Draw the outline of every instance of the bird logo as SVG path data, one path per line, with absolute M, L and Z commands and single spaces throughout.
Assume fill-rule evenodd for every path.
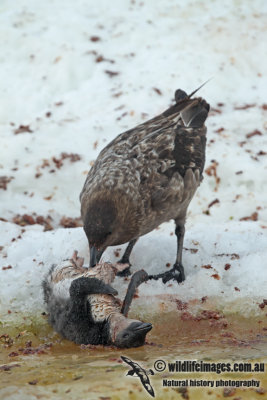
M 148 375 L 154 375 L 154 371 L 152 369 L 146 370 L 142 368 L 139 364 L 124 356 L 121 356 L 121 359 L 131 367 L 132 369 L 127 372 L 126 376 L 140 377 L 139 378 L 143 386 L 149 394 L 153 397 L 155 397 L 155 394 L 152 386 L 149 379 Z

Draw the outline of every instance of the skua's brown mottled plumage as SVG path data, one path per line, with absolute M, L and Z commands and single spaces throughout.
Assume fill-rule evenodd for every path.
M 184 225 L 188 206 L 195 192 L 201 181 L 205 161 L 206 129 L 204 124 L 209 112 L 209 105 L 203 98 L 190 98 L 196 91 L 189 96 L 180 89 L 175 92 L 176 103 L 160 115 L 142 124 L 119 135 L 101 151 L 95 163 L 89 172 L 80 196 L 82 217 L 90 248 L 91 267 L 96 264 L 104 250 L 109 246 L 119 245 L 130 242 L 121 261 L 129 264 L 129 256 L 134 245 L 139 237 L 151 231 L 163 222 L 174 219 L 176 224 L 175 232 L 178 240 L 177 258 L 172 271 L 150 277 L 155 279 L 162 278 L 164 283 L 173 278 L 180 282 L 184 280 L 184 272 L 182 264 L 182 251 L 184 232 Z

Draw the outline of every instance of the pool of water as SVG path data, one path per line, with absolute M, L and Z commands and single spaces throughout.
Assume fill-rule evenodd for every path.
M 96 399 L 100 400 L 117 399 L 146 399 L 151 397 L 144 389 L 138 377 L 126 375 L 130 368 L 119 356 L 124 355 L 147 370 L 152 369 L 154 373 L 149 378 L 157 399 L 215 399 L 227 397 L 234 399 L 267 399 L 267 373 L 225 373 L 217 374 L 213 372 L 200 373 L 170 372 L 166 369 L 161 372 L 155 371 L 155 361 L 160 359 L 167 363 L 179 360 L 202 360 L 206 362 L 253 362 L 267 363 L 267 334 L 266 311 L 257 316 L 246 317 L 238 313 L 228 313 L 224 315 L 219 311 L 203 306 L 196 311 L 193 307 L 180 303 L 170 309 L 162 302 L 160 310 L 152 314 L 142 308 L 142 319 L 153 323 L 153 329 L 147 336 L 146 346 L 134 349 L 118 349 L 113 347 L 93 346 L 79 346 L 61 338 L 48 324 L 46 315 L 31 316 L 27 315 L 16 315 L 2 323 L 1 329 L 0 382 L 0 399 Z M 190 379 L 198 381 L 241 380 L 260 380 L 260 387 L 243 388 L 215 387 L 190 387 Z M 163 380 L 184 381 L 185 387 L 163 387 Z M 138 304 L 132 309 L 131 317 L 139 316 Z

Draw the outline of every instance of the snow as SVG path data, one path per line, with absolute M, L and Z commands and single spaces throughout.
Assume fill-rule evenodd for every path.
M 91 2 L 59 0 L 44 2 L 17 0 L 16 7 L 10 7 L 10 1 L 3 0 L 0 5 L 0 35 L 5 39 L 1 47 L 1 94 L 0 123 L 1 145 L 0 176 L 12 177 L 5 190 L 0 188 L 0 226 L 0 310 L 3 318 L 12 318 L 15 312 L 33 313 L 45 310 L 40 287 L 44 275 L 51 265 L 71 256 L 74 249 L 88 261 L 88 243 L 82 228 L 64 229 L 58 226 L 62 216 L 77 218 L 80 214 L 79 194 L 90 166 L 102 148 L 119 133 L 161 112 L 170 105 L 175 89 L 180 88 L 190 92 L 209 78 L 214 78 L 199 92 L 214 108 L 207 122 L 208 138 L 206 168 L 217 162 L 216 172 L 220 180 L 216 186 L 215 176 L 205 173 L 204 180 L 190 206 L 184 248 L 198 251 L 184 250 L 185 282 L 181 285 L 164 285 L 160 282 L 151 282 L 140 287 L 140 300 L 146 306 L 159 295 L 174 294 L 184 301 L 210 296 L 224 307 L 245 313 L 250 309 L 255 313 L 260 312 L 258 304 L 266 296 L 267 278 L 267 209 L 266 199 L 267 177 L 267 142 L 266 79 L 265 26 L 267 7 L 266 1 L 243 2 L 221 1 L 128 1 L 116 0 L 109 7 L 105 1 Z M 172 221 L 140 239 L 132 254 L 133 271 L 143 267 L 151 273 L 160 272 L 175 259 L 176 244 Z M 15 215 L 34 214 L 53 218 L 54 230 L 44 232 L 42 225 L 29 225 L 23 228 L 11 222 Z M 62 160 L 62 166 L 58 169 L 53 158 L 60 159 L 61 153 L 78 154 L 81 158 L 73 162 L 68 157 Z M 115 261 L 114 248 L 110 248 L 104 255 L 104 260 Z M 120 296 L 126 289 L 126 284 L 116 278 L 115 287 L 120 289 Z M 21 126 L 28 127 L 32 132 L 13 133 Z M 239 221 L 257 212 L 256 220 Z M 208 208 L 209 204 L 216 199 L 220 201 Z M 248 137 L 256 129 L 259 133 Z M 226 263 L 232 265 L 225 271 Z M 212 265 L 209 270 L 202 265 Z M 218 274 L 220 279 L 211 276 Z M 118 74 L 111 76 L 110 71 Z

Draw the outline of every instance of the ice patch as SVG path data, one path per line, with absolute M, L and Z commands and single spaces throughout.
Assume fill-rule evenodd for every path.
M 1 149 L 0 176 L 12 178 L 5 190 L 0 188 L 0 217 L 10 222 L 0 221 L 0 299 L 1 315 L 12 317 L 15 312 L 36 313 L 44 310 L 41 287 L 42 278 L 51 265 L 71 256 L 74 249 L 88 261 L 88 244 L 82 229 L 59 229 L 43 233 L 43 227 L 34 225 L 22 228 L 11 222 L 17 214 L 51 216 L 56 227 L 61 217 L 78 217 L 80 213 L 79 195 L 87 173 L 102 148 L 118 134 L 160 113 L 170 105 L 175 90 L 180 88 L 189 92 L 211 77 L 215 77 L 199 92 L 212 106 L 208 122 L 206 169 L 216 160 L 218 184 L 214 175 L 204 172 L 204 179 L 189 208 L 183 256 L 186 280 L 182 285 L 163 285 L 160 281 L 144 284 L 139 290 L 140 298 L 135 302 L 149 310 L 163 295 L 174 294 L 184 301 L 205 296 L 211 296 L 229 310 L 242 310 L 245 314 L 250 307 L 256 312 L 261 311 L 256 303 L 267 297 L 266 288 L 267 211 L 266 196 L 267 178 L 266 93 L 266 71 L 265 30 L 266 2 L 259 0 L 248 3 L 221 2 L 149 1 L 138 3 L 116 0 L 114 7 L 107 9 L 105 1 L 89 5 L 82 0 L 67 1 L 39 2 L 32 0 L 16 0 L 16 7 L 10 8 L 9 2 L 2 0 L 0 8 L 0 32 L 5 41 L 1 47 L 2 78 L 0 90 L 3 99 L 0 110 Z M 173 264 L 176 250 L 176 237 L 170 235 L 174 224 L 168 223 L 139 240 L 132 254 L 133 271 L 142 268 L 154 273 L 167 269 L 166 264 Z M 62 152 L 79 154 L 80 159 L 74 162 L 65 159 L 59 168 L 53 158 L 60 158 Z M 117 278 L 115 284 L 121 295 L 126 289 L 126 282 Z M 105 260 L 118 261 L 111 247 L 104 256 Z M 32 132 L 14 133 L 21 126 L 28 126 Z M 256 221 L 239 221 L 245 217 L 250 217 L 254 212 Z M 106 71 L 119 72 L 112 78 Z M 212 268 L 208 269 L 200 267 L 210 264 Z M 226 263 L 232 265 L 225 271 Z

